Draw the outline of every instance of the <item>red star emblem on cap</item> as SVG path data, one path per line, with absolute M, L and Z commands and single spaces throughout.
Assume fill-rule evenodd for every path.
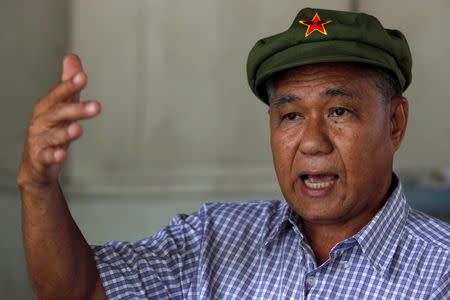
M 327 35 L 326 29 L 325 29 L 324 25 L 329 23 L 333 21 L 331 20 L 321 20 L 318 15 L 317 11 L 312 21 L 305 21 L 301 20 L 299 21 L 302 25 L 308 26 L 307 30 L 305 34 L 305 37 L 307 37 L 313 32 L 317 30 L 318 31 L 325 35 Z

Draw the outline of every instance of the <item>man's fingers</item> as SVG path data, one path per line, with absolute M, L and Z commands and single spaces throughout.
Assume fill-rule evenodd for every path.
M 87 82 L 87 75 L 81 72 L 77 74 L 69 80 L 63 81 L 54 86 L 45 97 L 40 100 L 40 104 L 44 106 L 43 110 L 46 110 L 57 102 L 61 102 L 70 99 L 74 94 L 78 93 L 83 89 Z
M 45 173 L 45 180 L 42 182 L 53 182 L 57 179 L 63 163 L 67 156 L 66 151 L 60 148 L 46 148 L 39 153 L 38 158 L 40 165 L 44 166 L 43 172 Z
M 54 164 L 60 164 L 65 160 L 67 155 L 65 150 L 60 148 L 49 147 L 40 151 L 38 158 L 40 164 L 47 166 Z
M 47 94 L 37 102 L 34 108 L 32 118 L 29 125 L 22 158 L 21 169 L 19 176 L 21 182 L 36 183 L 47 183 L 56 181 L 62 165 L 67 156 L 67 149 L 71 142 L 82 135 L 82 127 L 76 122 L 79 120 L 93 117 L 100 112 L 100 104 L 95 101 L 87 101 L 79 104 L 79 97 L 80 91 L 87 85 L 87 77 L 83 70 L 80 59 L 76 55 L 70 54 L 65 57 L 63 62 L 62 81 L 54 86 Z
M 62 74 L 62 79 L 63 81 L 68 80 L 77 74 L 84 71 L 83 70 L 82 64 L 80 59 L 77 55 L 73 54 L 69 54 L 64 57 L 63 63 Z
M 81 136 L 83 131 L 81 125 L 77 123 L 73 123 L 68 126 L 64 127 L 53 128 L 44 132 L 40 138 L 38 143 L 40 147 L 44 148 L 51 147 L 59 147 L 63 149 L 67 149 L 67 145 L 71 142 L 77 139 Z
M 77 55 L 73 54 L 69 54 L 64 57 L 63 63 L 62 74 L 62 80 L 65 81 L 70 79 L 80 72 L 83 72 L 83 69 L 82 64 L 80 59 Z M 80 98 L 80 94 L 81 93 L 77 92 L 67 98 L 68 103 L 69 102 L 79 102 Z
M 99 102 L 95 101 L 87 101 L 80 103 L 60 103 L 56 104 L 53 108 L 42 115 L 41 117 L 44 121 L 47 127 L 52 127 L 56 126 L 60 123 L 64 122 L 64 123 L 76 121 L 78 120 L 91 118 L 99 114 L 101 107 Z

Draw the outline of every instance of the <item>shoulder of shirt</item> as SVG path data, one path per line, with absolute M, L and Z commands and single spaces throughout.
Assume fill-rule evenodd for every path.
M 426 213 L 416 210 L 410 207 L 405 227 L 406 232 L 413 238 L 417 240 L 420 240 L 428 245 L 428 246 L 440 248 L 448 253 L 450 250 L 450 225 L 444 222 L 426 214 Z
M 279 200 L 246 200 L 248 201 L 236 202 L 210 202 L 204 204 L 201 210 L 207 210 L 209 215 L 238 214 L 246 213 L 250 212 L 253 214 L 264 214 L 278 212 L 281 207 L 283 202 Z
M 248 201 L 230 202 L 208 202 L 204 204 L 204 207 L 211 208 L 225 208 L 223 207 L 232 208 L 240 208 L 247 207 L 252 208 L 259 207 L 263 208 L 274 207 L 279 207 L 279 205 L 283 202 L 280 200 L 246 200 Z
M 233 228 L 238 225 L 240 228 L 247 227 L 255 227 L 265 231 L 277 225 L 281 220 L 287 205 L 285 201 L 275 200 L 248 200 L 250 201 L 236 202 L 214 202 L 204 204 L 199 213 L 205 225 L 214 224 L 221 228 Z
M 247 200 L 249 201 L 235 202 L 205 202 L 199 210 L 191 214 L 185 214 L 183 213 L 175 215 L 170 221 L 170 225 L 179 225 L 184 223 L 189 220 L 198 220 L 195 222 L 204 222 L 208 220 L 213 220 L 219 218 L 224 218 L 233 219 L 233 217 L 245 215 L 261 216 L 263 218 L 257 218 L 263 222 L 264 217 L 273 216 L 280 212 L 283 207 L 283 201 L 279 200 Z

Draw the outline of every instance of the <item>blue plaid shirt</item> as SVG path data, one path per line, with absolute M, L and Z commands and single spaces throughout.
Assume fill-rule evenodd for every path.
M 105 291 L 109 299 L 450 299 L 449 255 L 450 235 L 449 225 L 410 208 L 406 202 L 400 181 L 396 188 L 384 206 L 371 221 L 359 233 L 339 243 L 331 250 L 329 259 L 318 268 L 312 250 L 302 232 L 300 219 L 284 201 L 251 201 L 240 203 L 216 203 L 206 204 L 197 212 L 191 215 L 176 215 L 166 228 L 150 237 L 135 243 L 123 242 L 113 242 L 92 248 Z

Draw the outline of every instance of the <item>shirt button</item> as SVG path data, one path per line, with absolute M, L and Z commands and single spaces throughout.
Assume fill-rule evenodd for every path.
M 312 276 L 308 276 L 306 279 L 306 283 L 308 288 L 309 288 L 313 287 L 316 283 L 316 277 Z
M 350 263 L 347 261 L 343 261 L 342 264 L 343 268 L 346 269 L 350 267 Z

